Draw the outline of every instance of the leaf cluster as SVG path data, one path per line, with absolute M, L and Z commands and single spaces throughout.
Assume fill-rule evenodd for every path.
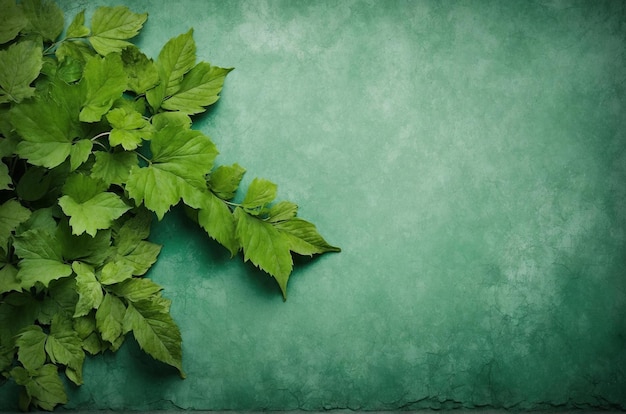
M 340 250 L 325 241 L 312 223 L 297 217 L 297 205 L 288 201 L 276 202 L 277 185 L 265 179 L 255 178 L 235 203 L 245 169 L 238 164 L 216 166 L 217 148 L 209 136 L 193 128 L 193 118 L 218 100 L 227 74 L 232 70 L 197 61 L 193 29 L 166 42 L 155 60 L 145 55 L 132 41 L 148 18 L 123 7 L 98 7 L 87 26 L 84 10 L 76 15 L 65 30 L 64 12 L 51 0 L 0 0 L 0 167 L 0 372 L 5 381 L 13 381 L 21 387 L 19 407 L 49 410 L 67 401 L 62 374 L 75 385 L 83 384 L 82 369 L 86 355 L 118 350 L 130 332 L 145 353 L 175 368 L 183 378 L 181 332 L 170 314 L 170 301 L 161 295 L 163 288 L 145 276 L 157 259 L 161 247 L 148 240 L 153 216 L 160 220 L 174 205 L 183 204 L 190 217 L 233 256 L 239 254 L 275 279 L 284 297 L 293 267 L 292 254 L 311 255 Z

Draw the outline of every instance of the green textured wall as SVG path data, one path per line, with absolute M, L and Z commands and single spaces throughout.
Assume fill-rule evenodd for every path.
M 185 381 L 144 355 L 130 339 L 118 353 L 89 358 L 85 365 L 85 385 L 70 390 L 70 409 L 356 409 L 362 410 L 475 407 L 626 409 L 626 3 L 619 1 L 265 1 L 259 0 L 125 1 L 135 12 L 150 12 L 139 45 L 154 58 L 165 41 L 194 27 L 199 59 L 235 69 L 228 77 L 220 102 L 196 124 L 218 144 L 221 165 L 238 162 L 249 170 L 244 183 L 259 175 L 279 184 L 279 197 L 299 203 L 301 216 L 315 222 L 326 239 L 344 250 L 300 265 L 291 278 L 287 303 L 271 280 L 209 240 L 177 211 L 155 226 L 152 240 L 165 246 L 150 276 L 163 286 L 183 335 Z M 95 7 L 121 1 L 62 1 L 68 17 L 86 7 L 88 20 Z M 0 408 L 15 409 L 13 396 L 0 403 Z M 3 386 L 0 397 L 15 391 Z

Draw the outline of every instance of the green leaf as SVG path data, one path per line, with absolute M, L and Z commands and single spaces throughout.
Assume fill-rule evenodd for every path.
M 109 136 L 109 142 L 111 146 L 121 145 L 126 151 L 131 151 L 139 147 L 144 139 L 149 140 L 152 134 L 152 128 L 150 123 L 139 112 L 125 108 L 114 108 L 106 115 L 107 119 L 113 128 Z
M 83 10 L 76 14 L 74 18 L 70 24 L 67 30 L 66 37 L 69 38 L 82 38 L 88 36 L 90 32 L 89 28 L 85 26 L 85 10 Z
M 88 159 L 91 154 L 91 151 L 93 146 L 93 142 L 88 139 L 80 139 L 82 140 L 75 141 L 70 148 L 70 171 L 74 171 Z
M 166 97 L 161 106 L 164 109 L 175 111 L 180 111 L 190 115 L 200 113 L 204 111 L 206 107 L 216 102 L 219 98 L 219 94 L 222 89 L 226 75 L 233 69 L 231 68 L 227 69 L 213 66 L 205 62 L 201 62 L 185 75 L 177 90 L 173 95 Z
M 55 52 L 55 56 L 57 57 L 60 62 L 66 59 L 71 58 L 81 63 L 81 68 L 91 58 L 97 54 L 88 44 L 78 41 L 65 41 L 59 45 Z
M 99 276 L 100 283 L 104 285 L 109 285 L 119 283 L 131 278 L 133 275 L 134 267 L 126 263 L 122 262 L 109 262 L 103 267 Z
M 95 154 L 95 162 L 92 168 L 92 177 L 100 180 L 108 185 L 113 184 L 121 185 L 127 181 L 132 167 L 138 164 L 137 155 L 133 152 L 124 151 L 111 153 L 102 151 L 97 151 Z
M 28 371 L 22 367 L 16 367 L 11 370 L 11 376 L 17 384 L 24 386 L 29 402 L 33 405 L 47 411 L 52 411 L 57 404 L 66 404 L 68 400 L 61 379 L 58 374 L 57 367 L 53 364 L 47 364 L 34 371 Z
M 47 337 L 40 326 L 34 325 L 30 325 L 19 332 L 15 343 L 18 348 L 18 359 L 28 371 L 35 371 L 44 365 L 46 361 L 46 354 L 44 349 Z
M 25 27 L 28 22 L 21 9 L 16 4 L 15 0 L 0 0 L 0 8 L 3 12 L 0 16 L 0 44 L 3 44 L 15 38 L 21 30 Z
M 184 75 L 194 67 L 196 58 L 196 46 L 193 37 L 193 30 L 191 29 L 187 32 L 169 40 L 162 49 L 155 63 L 158 71 L 160 82 L 157 86 L 147 91 L 146 96 L 149 103 L 155 112 L 159 109 L 164 99 L 178 92 Z
M 100 55 L 105 56 L 113 52 L 120 52 L 125 48 L 131 44 L 127 40 L 137 35 L 141 29 L 148 16 L 147 13 L 141 14 L 137 14 L 131 11 L 126 6 L 119 6 L 115 7 L 101 7 L 97 8 L 93 15 L 91 22 L 92 34 L 89 38 L 89 41 L 93 47 Z
M 34 324 L 40 312 L 40 302 L 33 298 L 31 294 L 27 292 L 13 292 L 5 294 L 0 302 L 0 345 L 9 346 L 13 349 L 15 337 L 22 329 L 30 325 Z
M 84 62 L 75 58 L 71 56 L 66 56 L 59 60 L 58 69 L 57 67 L 56 75 L 58 78 L 67 83 L 72 83 L 78 81 L 82 76 L 83 71 L 84 67 Z
M 65 322 L 71 321 L 73 315 L 79 298 L 77 292 L 76 285 L 76 281 L 74 277 L 68 277 L 57 280 L 51 281 L 48 287 L 47 295 L 43 301 L 38 319 L 40 323 L 50 325 L 56 319 Z
M 50 95 L 46 95 L 40 99 L 23 103 L 12 108 L 10 112 L 12 124 L 22 139 L 16 149 L 19 156 L 26 159 L 32 164 L 49 168 L 53 168 L 63 163 L 72 151 L 73 140 L 84 134 L 78 120 L 77 104 L 81 98 L 78 86 L 64 85 L 54 85 Z
M 46 352 L 49 356 L 52 363 L 66 365 L 66 374 L 71 381 L 78 385 L 82 385 L 82 368 L 85 357 L 82 347 L 82 343 L 81 339 L 71 326 L 58 328 L 58 324 L 53 323 L 51 334 L 49 335 L 45 345 Z
M 114 344 L 123 333 L 123 323 L 126 311 L 126 308 L 121 300 L 116 296 L 106 293 L 95 315 L 97 328 L 103 339 Z
M 138 94 L 142 94 L 157 85 L 159 78 L 158 72 L 156 66 L 153 61 L 144 54 L 136 47 L 131 45 L 122 50 L 121 55 L 124 68 L 128 76 L 128 88 Z
M 122 264 L 130 266 L 133 269 L 132 274 L 138 276 L 145 274 L 156 261 L 161 249 L 161 246 L 147 241 L 140 241 L 127 252 L 122 254 L 118 248 L 117 253 L 113 256 L 113 260 Z
M 72 268 L 76 274 L 76 286 L 79 299 L 73 316 L 78 317 L 86 315 L 90 313 L 92 309 L 98 309 L 102 301 L 104 296 L 101 284 L 96 278 L 94 270 L 90 265 L 75 261 L 72 265 Z
M 85 122 L 95 122 L 100 121 L 101 117 L 109 111 L 115 100 L 121 97 L 127 86 L 127 76 L 122 63 L 121 56 L 115 52 L 104 57 L 95 56 L 88 60 L 85 66 L 81 83 L 83 83 L 86 92 L 84 104 L 79 116 L 80 121 Z
M 145 300 L 150 300 L 159 295 L 163 288 L 148 278 L 131 278 L 108 288 L 119 297 L 122 297 L 129 301 L 134 302 Z
M 97 354 L 106 350 L 107 348 L 106 344 L 100 337 L 97 331 L 95 315 L 93 311 L 85 316 L 74 318 L 74 328 L 82 342 L 83 349 L 93 355 Z
M 192 124 L 191 118 L 186 114 L 179 112 L 163 112 L 155 114 L 152 118 L 152 124 L 155 130 L 159 130 L 163 129 L 168 126 L 177 126 L 183 129 L 190 129 Z
M 11 235 L 21 223 L 25 222 L 29 218 L 31 214 L 30 210 L 24 207 L 16 200 L 9 200 L 0 205 L 0 248 L 5 248 Z
M 86 233 L 94 237 L 99 229 L 105 229 L 109 228 L 113 220 L 118 218 L 131 208 L 116 194 L 109 192 L 101 192 L 102 185 L 96 180 L 88 176 L 81 174 L 74 174 L 68 178 L 64 191 L 65 195 L 59 199 L 59 204 L 66 215 L 70 217 L 69 223 L 72 228 L 73 234 L 78 235 Z
M 295 217 L 297 213 L 298 207 L 296 204 L 288 201 L 282 201 L 277 203 L 270 208 L 267 213 L 268 215 L 268 222 L 275 223 L 291 219 Z
M 125 331 L 132 331 L 135 338 L 141 349 L 154 358 L 178 369 L 180 375 L 183 379 L 185 375 L 182 369 L 182 341 L 179 329 L 175 322 L 167 311 L 156 302 L 147 300 L 129 303 L 124 320 Z
M 195 208 L 199 207 L 201 193 L 206 187 L 204 176 L 211 170 L 217 151 L 210 139 L 197 130 L 182 130 L 177 126 L 170 126 L 155 132 L 150 146 L 153 157 L 149 166 L 141 168 L 136 166 L 132 168 L 125 188 L 138 205 L 142 203 L 150 210 L 155 212 L 161 220 L 165 213 L 182 198 L 185 203 Z
M 4 50 L 0 50 L 0 103 L 12 101 L 18 103 L 25 99 L 33 96 L 35 92 L 35 88 L 29 85 L 39 76 L 43 64 L 42 55 L 42 47 L 32 41 L 21 41 L 13 44 Z
M 17 276 L 18 272 L 17 268 L 10 263 L 0 263 L 0 295 L 8 292 L 15 291 L 19 292 L 22 289 L 20 281 Z
M 274 227 L 287 236 L 290 250 L 301 255 L 308 255 L 319 254 L 327 252 L 341 252 L 340 248 L 330 245 L 318 232 L 315 225 L 300 218 L 295 217 L 289 220 L 276 223 Z
M 37 34 L 42 36 L 44 40 L 53 41 L 60 35 L 63 30 L 65 22 L 63 12 L 53 0 L 22 0 L 20 4 L 22 11 L 28 22 L 25 28 L 25 32 Z
M 150 267 L 155 263 L 162 246 L 143 240 L 150 234 L 150 225 L 152 218 L 152 214 L 143 209 L 143 212 L 128 220 L 124 223 L 115 236 L 113 251 L 109 259 L 119 264 L 132 267 L 132 275 L 139 276 L 145 274 Z
M 228 206 L 213 193 L 207 192 L 203 203 L 201 207 L 198 211 L 198 224 L 207 232 L 209 236 L 217 241 L 229 250 L 233 257 L 238 251 L 240 246 L 235 234 L 235 220 Z
M 80 235 L 74 235 L 69 224 L 69 220 L 64 219 L 59 222 L 55 235 L 56 239 L 61 244 L 62 252 L 62 257 L 68 262 L 79 261 L 94 267 L 99 267 L 104 263 L 108 256 L 108 250 L 111 244 L 111 230 L 99 230 L 94 237 L 84 233 Z
M 244 261 L 251 261 L 256 266 L 273 276 L 281 289 L 284 298 L 286 298 L 286 293 L 287 283 L 293 267 L 293 263 L 288 242 L 285 236 L 280 232 L 271 224 L 260 219 L 245 212 L 241 207 L 235 209 L 234 215 L 237 222 L 236 233 L 244 253 Z
M 245 198 L 241 204 L 248 213 L 254 214 L 271 202 L 276 198 L 277 190 L 276 184 L 264 179 L 255 178 L 249 186 Z
M 57 240 L 49 233 L 40 229 L 35 229 L 24 232 L 15 237 L 14 244 L 16 255 L 22 259 L 18 265 L 19 270 L 18 277 L 21 281 L 23 289 L 33 287 L 38 281 L 47 287 L 51 281 L 68 276 L 72 273 L 71 265 L 64 263 L 61 253 L 61 247 Z
M 209 181 L 209 187 L 213 193 L 223 200 L 230 200 L 233 198 L 246 171 L 243 167 L 235 163 L 231 166 L 220 166 L 211 173 Z

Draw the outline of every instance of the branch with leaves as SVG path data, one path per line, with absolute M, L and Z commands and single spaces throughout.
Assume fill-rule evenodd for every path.
M 3 382 L 12 381 L 21 386 L 20 409 L 32 407 L 49 410 L 68 401 L 60 374 L 78 386 L 83 383 L 82 368 L 86 355 L 118 350 L 131 331 L 140 348 L 156 359 L 177 369 L 183 378 L 181 332 L 170 314 L 170 301 L 162 296 L 162 288 L 145 276 L 156 261 L 161 247 L 148 240 L 153 216 L 160 220 L 174 206 L 182 203 L 192 219 L 233 256 L 243 251 L 243 258 L 272 276 L 286 299 L 287 283 L 293 268 L 292 254 L 312 255 L 341 250 L 325 241 L 312 223 L 297 217 L 297 205 L 288 201 L 276 202 L 277 185 L 265 179 L 254 179 L 239 202 L 234 202 L 245 170 L 239 164 L 216 166 L 217 148 L 208 136 L 193 128 L 193 118 L 218 100 L 226 77 L 231 70 L 196 61 L 196 47 L 191 30 L 168 41 L 154 61 L 131 42 L 147 21 L 147 14 L 137 14 L 124 7 L 99 7 L 87 27 L 84 10 L 74 17 L 63 36 L 64 14 L 54 2 L 46 0 L 0 0 L 0 172 L 0 370 Z

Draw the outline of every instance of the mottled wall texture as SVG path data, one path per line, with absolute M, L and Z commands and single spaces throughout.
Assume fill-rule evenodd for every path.
M 186 381 L 142 353 L 131 338 L 119 352 L 87 359 L 84 386 L 70 389 L 70 409 L 101 409 L 318 410 L 336 408 L 371 410 L 435 408 L 626 408 L 626 4 L 622 1 L 541 1 L 309 0 L 60 1 L 68 17 L 86 7 L 88 21 L 96 6 L 124 4 L 150 16 L 138 44 L 154 58 L 165 41 L 193 27 L 199 58 L 223 67 L 233 66 L 220 100 L 197 124 L 219 147 L 218 164 L 239 163 L 248 170 L 244 185 L 259 175 L 279 184 L 279 198 L 298 202 L 301 216 L 314 222 L 330 243 L 342 246 L 343 252 L 300 263 L 289 284 L 289 299 L 284 303 L 274 282 L 203 235 L 178 211 L 155 225 L 152 240 L 165 246 L 150 276 L 165 287 L 164 296 L 173 300 L 172 314 L 182 328 Z M 14 398 L 0 398 L 0 407 L 13 409 Z M 3 396 L 15 390 L 3 386 Z

